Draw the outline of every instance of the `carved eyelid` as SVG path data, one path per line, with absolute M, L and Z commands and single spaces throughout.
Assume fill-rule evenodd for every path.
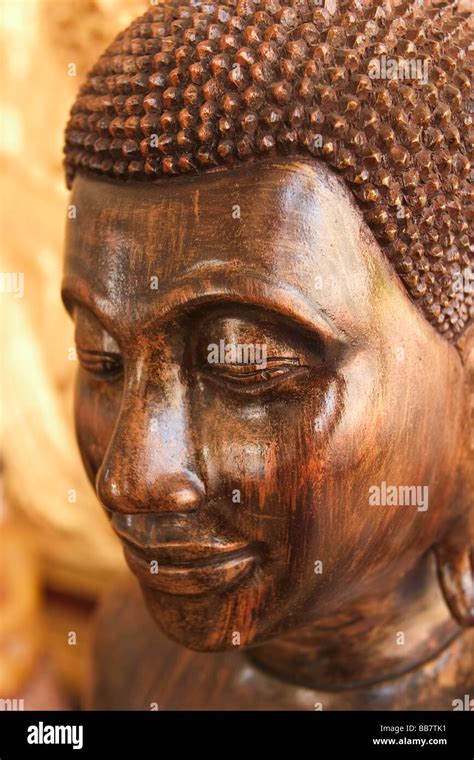
M 97 380 L 101 380 L 109 382 L 115 381 L 117 378 L 122 377 L 124 368 L 120 355 L 114 354 L 103 354 L 99 352 L 85 352 L 82 354 L 78 352 L 79 361 L 82 368 L 89 374 Z
M 240 369 L 244 369 L 248 367 L 260 367 L 260 369 L 255 372 L 266 370 L 264 369 L 275 369 L 279 366 L 301 366 L 301 362 L 299 357 L 282 357 L 267 357 L 264 362 L 254 361 L 242 363 L 244 362 L 218 362 L 210 364 L 209 362 L 203 363 L 202 367 L 203 369 L 216 368 L 220 370 L 224 368 Z
M 227 389 L 231 389 L 235 392 L 256 396 L 279 386 L 292 378 L 298 377 L 306 373 L 311 367 L 307 365 L 295 365 L 283 367 L 289 371 L 279 374 L 275 374 L 260 380 L 252 380 L 252 375 L 246 374 L 228 373 L 226 377 L 225 372 L 215 371 L 209 371 L 205 373 L 208 381 Z M 260 374 L 268 370 L 262 369 L 257 373 Z
M 84 355 L 101 357 L 110 358 L 116 359 L 118 357 L 122 358 L 119 352 L 102 351 L 98 351 L 94 350 L 84 349 L 78 346 L 77 348 L 77 352 Z
M 306 369 L 306 365 L 296 364 L 297 365 L 280 364 L 272 367 L 265 366 L 251 371 L 245 372 L 226 371 L 225 367 L 222 364 L 220 369 L 217 364 L 215 374 L 222 379 L 228 379 L 234 382 L 240 383 L 242 381 L 251 381 L 255 378 L 255 384 L 262 383 L 272 380 L 282 379 L 291 374 L 296 370 Z

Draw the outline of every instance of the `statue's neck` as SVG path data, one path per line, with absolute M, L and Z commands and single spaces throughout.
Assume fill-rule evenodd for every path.
M 311 688 L 331 690 L 353 688 L 391 679 L 416 668 L 434 656 L 459 633 L 460 628 L 452 619 L 439 589 L 432 555 L 426 555 L 403 580 L 386 589 L 379 598 L 362 599 L 342 614 L 318 622 L 249 651 L 248 655 L 254 663 L 282 680 Z

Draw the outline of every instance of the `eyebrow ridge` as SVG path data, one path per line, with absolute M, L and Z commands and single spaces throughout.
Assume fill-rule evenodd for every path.
M 259 308 L 271 316 L 287 319 L 319 338 L 341 346 L 349 343 L 349 338 L 344 331 L 334 325 L 333 321 L 321 306 L 314 308 L 293 288 L 280 286 L 253 273 L 244 275 L 238 274 L 243 281 L 244 291 L 233 282 L 231 286 L 212 283 L 210 279 L 205 283 L 198 282 L 202 292 L 196 293 L 196 283 L 184 283 L 187 273 L 181 279 L 171 290 L 164 294 L 158 314 L 153 314 L 141 321 L 144 329 L 152 329 L 156 322 L 176 316 L 180 312 L 206 304 L 232 304 Z M 62 294 L 66 307 L 71 314 L 70 301 L 88 308 L 113 337 L 117 333 L 115 320 L 110 315 L 112 311 L 111 303 L 106 299 L 90 292 L 90 287 L 82 277 L 74 274 L 64 276 Z M 249 288 L 249 283 L 254 286 Z

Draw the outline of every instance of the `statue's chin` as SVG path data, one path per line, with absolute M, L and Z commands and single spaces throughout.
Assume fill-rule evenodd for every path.
M 148 612 L 156 625 L 167 638 L 187 648 L 197 652 L 221 652 L 247 648 L 248 644 L 241 646 L 233 630 L 225 630 L 216 622 L 216 618 L 208 611 L 207 613 L 201 608 L 203 597 L 197 596 L 193 599 L 189 597 L 176 597 L 141 586 L 142 592 Z
M 240 632 L 238 620 L 232 623 L 232 615 L 229 611 L 229 603 L 234 610 L 236 605 L 221 597 L 222 605 L 220 609 L 215 594 L 213 599 L 208 598 L 208 604 L 204 602 L 205 595 L 193 598 L 167 595 L 141 585 L 146 607 L 154 623 L 167 638 L 191 650 L 198 652 L 232 652 L 248 650 L 269 642 L 281 632 L 260 628 L 244 632 L 242 624 Z

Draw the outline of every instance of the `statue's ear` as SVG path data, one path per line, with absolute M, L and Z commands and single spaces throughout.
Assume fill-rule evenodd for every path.
M 435 548 L 439 582 L 446 602 L 454 618 L 463 626 L 474 626 L 474 535 L 472 513 L 472 509 L 470 515 L 466 514 L 457 519 Z
M 444 597 L 453 615 L 462 626 L 474 626 L 474 469 L 473 465 L 474 453 L 474 325 L 470 325 L 457 345 L 464 369 L 464 398 L 465 406 L 463 415 L 464 427 L 464 434 L 462 460 L 458 475 L 460 481 L 459 496 L 460 508 L 457 515 L 435 548 L 439 580 Z

